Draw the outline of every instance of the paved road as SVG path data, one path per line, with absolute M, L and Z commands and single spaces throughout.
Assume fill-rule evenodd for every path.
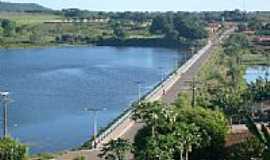
M 184 90 L 182 89 L 190 88 L 189 84 L 188 84 L 184 81 L 191 81 L 193 78 L 198 72 L 203 64 L 207 62 L 208 58 L 212 52 L 211 51 L 213 47 L 213 45 L 211 45 L 210 49 L 205 50 L 203 55 L 184 73 L 181 76 L 170 88 L 166 93 L 165 95 L 161 97 L 161 101 L 168 104 L 173 103 L 176 99 L 178 94 Z M 137 131 L 144 125 L 140 123 L 136 123 L 130 119 L 129 119 L 121 126 L 114 132 L 112 137 L 119 137 L 130 140 L 132 143 L 133 141 Z M 87 160 L 99 160 L 101 159 L 97 157 L 98 151 L 99 150 L 93 150 L 89 151 L 81 151 L 69 152 L 58 158 L 56 159 L 59 160 L 71 160 L 77 157 L 82 155 L 86 157 Z M 232 32 L 232 30 L 231 30 L 226 33 L 228 33 Z
M 207 52 L 198 60 L 197 61 L 187 72 L 183 74 L 179 80 L 167 91 L 165 96 L 163 96 L 161 100 L 165 103 L 170 103 L 174 102 L 177 97 L 177 96 L 183 89 L 184 88 L 189 88 L 189 84 L 185 83 L 185 81 L 189 81 L 192 80 L 194 75 L 199 71 L 202 64 L 206 62 L 211 52 Z M 97 158 L 98 151 L 82 151 L 78 152 L 72 152 L 63 156 L 63 157 L 57 159 L 62 160 L 71 160 L 76 157 L 82 155 L 86 156 L 88 160 L 99 160 L 99 158 Z M 130 121 L 131 125 L 127 128 L 125 128 L 125 132 L 123 133 L 115 132 L 115 134 L 121 134 L 122 138 L 130 140 L 132 142 L 137 132 L 141 127 L 142 129 L 143 124 L 137 123 Z

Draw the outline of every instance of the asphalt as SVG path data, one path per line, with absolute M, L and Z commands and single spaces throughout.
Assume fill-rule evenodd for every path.
M 212 45 L 195 63 L 184 73 L 181 76 L 177 81 L 170 89 L 166 91 L 166 94 L 162 96 L 161 101 L 168 104 L 172 103 L 176 100 L 178 95 L 183 91 L 187 89 L 190 89 L 190 84 L 186 82 L 188 81 L 192 81 L 194 76 L 199 72 L 203 64 L 205 64 L 209 58 L 212 52 L 214 46 Z M 131 124 L 122 128 L 115 132 L 114 134 L 121 138 L 129 140 L 131 142 L 133 142 L 136 134 L 143 126 L 143 124 L 141 123 L 137 123 L 131 120 L 127 123 Z M 82 156 L 83 156 L 88 160 L 101 160 L 98 156 L 99 150 L 87 150 L 83 151 L 80 151 L 68 152 L 57 158 L 55 159 L 60 160 L 72 160 L 77 157 Z M 129 158 L 132 159 L 132 156 Z

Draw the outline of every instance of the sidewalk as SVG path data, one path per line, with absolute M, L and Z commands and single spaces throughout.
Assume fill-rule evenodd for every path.
M 195 63 L 194 63 L 189 67 L 187 71 L 183 72 L 179 77 L 169 88 L 166 92 L 166 94 L 159 97 L 159 98 L 162 102 L 170 104 L 176 100 L 178 94 L 185 88 L 190 87 L 185 82 L 185 81 L 189 81 L 193 79 L 193 78 L 198 72 L 203 64 L 207 62 L 208 58 L 210 55 L 211 51 L 213 48 L 213 44 L 211 43 L 208 49 L 202 50 L 199 51 L 204 53 L 197 59 Z M 120 137 L 124 139 L 128 139 L 131 142 L 133 142 L 135 136 L 138 130 L 144 126 L 140 123 L 137 123 L 130 119 L 128 119 L 116 129 L 110 137 L 106 140 L 104 141 L 110 141 L 108 140 L 112 138 Z M 97 157 L 98 151 L 99 150 L 90 150 L 86 151 L 76 151 L 65 154 L 61 157 L 57 158 L 57 160 L 72 160 L 77 157 L 80 156 L 84 156 L 88 160 L 99 160 L 101 159 Z M 226 31 L 229 33 L 232 31 Z

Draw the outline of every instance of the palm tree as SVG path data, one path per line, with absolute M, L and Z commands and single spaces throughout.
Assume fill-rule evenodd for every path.
M 264 145 L 265 145 L 266 148 L 264 154 L 265 160 L 269 159 L 270 155 L 270 133 L 268 127 L 263 124 L 261 124 L 261 129 L 258 128 L 253 119 L 249 116 L 247 116 L 246 119 L 247 119 L 247 123 L 246 125 L 251 133 Z
M 144 123 L 146 123 L 146 125 L 151 127 L 152 131 L 152 136 L 155 136 L 156 131 L 156 127 L 157 127 L 162 109 L 164 106 L 162 103 L 158 102 L 144 102 L 146 103 L 142 103 L 137 106 L 136 107 L 133 115 L 133 119 L 137 121 L 141 121 Z
M 103 158 L 107 160 L 125 160 L 127 156 L 127 155 L 132 149 L 132 145 L 126 140 L 119 138 L 116 140 L 112 140 L 105 144 L 101 151 L 101 154 L 97 155 L 101 158 Z
M 193 151 L 192 150 L 192 146 L 200 146 L 200 144 L 202 140 L 202 135 L 200 131 L 200 128 L 198 127 L 194 124 L 190 124 L 179 122 L 181 123 L 177 123 L 175 129 L 173 133 L 175 140 L 175 147 L 178 151 L 180 160 L 183 160 L 183 155 L 185 151 L 185 153 L 184 158 L 185 156 L 185 160 L 188 160 L 189 158 L 189 152 Z

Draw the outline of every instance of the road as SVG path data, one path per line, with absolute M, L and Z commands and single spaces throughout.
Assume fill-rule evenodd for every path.
M 174 76 L 177 78 L 173 78 L 171 83 L 167 86 L 166 90 L 166 94 L 164 96 L 161 92 L 163 91 L 157 91 L 157 93 L 152 99 L 156 100 L 160 100 L 165 103 L 169 104 L 174 102 L 179 94 L 184 90 L 182 89 L 190 88 L 189 84 L 186 83 L 186 81 L 191 81 L 193 78 L 198 72 L 203 64 L 207 62 L 208 58 L 212 52 L 215 43 L 209 42 L 208 47 L 204 47 L 203 49 L 198 52 L 202 54 L 192 64 L 192 65 L 183 70 L 180 70 L 181 74 Z M 137 132 L 141 127 L 142 129 L 143 124 L 134 122 L 133 120 L 129 119 L 127 119 L 120 125 L 114 130 L 112 134 L 104 139 L 103 142 L 104 143 L 108 142 L 111 139 L 119 138 L 120 137 L 124 139 L 128 139 L 132 143 Z M 57 160 L 71 160 L 79 156 L 85 156 L 87 160 L 101 160 L 97 156 L 99 149 L 95 150 L 90 150 L 80 151 L 68 152 L 65 154 L 57 158 Z M 226 34 L 227 35 L 232 32 L 233 32 L 233 29 L 231 29 L 227 31 L 218 39 L 224 39 Z

